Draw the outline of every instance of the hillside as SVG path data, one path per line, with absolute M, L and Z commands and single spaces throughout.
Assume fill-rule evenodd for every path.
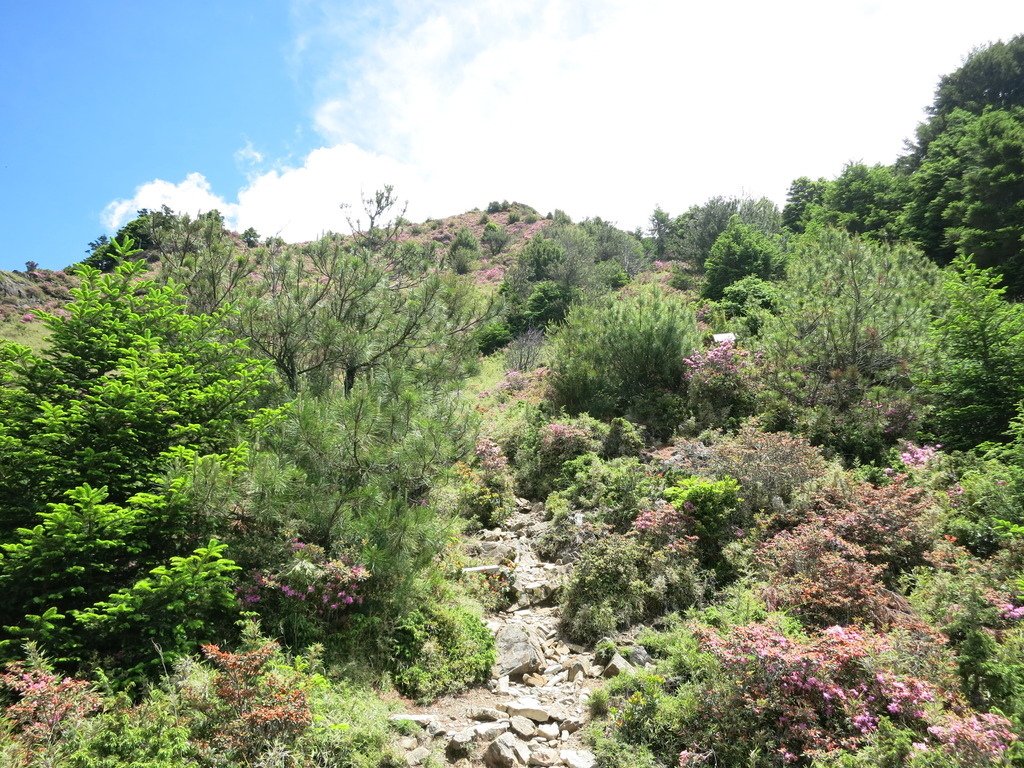
M 1000 88 L 976 88 L 1008 67 L 1006 46 L 977 51 L 944 84 L 916 145 L 891 166 L 850 163 L 832 179 L 796 178 L 784 209 L 765 199 L 715 197 L 675 215 L 656 208 L 645 232 L 503 202 L 438 221 L 405 222 L 390 187 L 368 200 L 364 230 L 295 243 L 225 230 L 222 215 L 143 211 L 110 242 L 99 242 L 79 277 L 36 271 L 0 275 L 9 337 L 31 348 L 0 343 L 0 601 L 1 767 L 278 768 L 445 766 L 608 768 L 1013 768 L 1024 764 L 1024 287 L 1020 196 L 1009 196 L 1024 143 L 1024 115 Z M 45 345 L 32 307 L 53 313 Z M 1024 37 L 1009 46 L 1024 62 Z

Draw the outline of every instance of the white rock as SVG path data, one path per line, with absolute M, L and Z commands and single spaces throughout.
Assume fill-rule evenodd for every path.
M 596 764 L 596 759 L 592 752 L 585 750 L 561 750 L 560 757 L 563 763 L 569 768 L 593 768 Z
M 430 757 L 430 750 L 425 747 L 419 747 L 406 755 L 406 761 L 409 766 L 419 766 Z

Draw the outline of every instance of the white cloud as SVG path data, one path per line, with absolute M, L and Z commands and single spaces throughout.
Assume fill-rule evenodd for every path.
M 210 183 L 201 173 L 194 172 L 187 175 L 183 181 L 177 184 L 158 179 L 146 183 L 136 188 L 134 195 L 130 198 L 113 201 L 107 205 L 101 215 L 102 222 L 110 230 L 115 230 L 135 217 L 136 211 L 143 208 L 158 209 L 165 205 L 180 213 L 196 214 L 216 208 L 221 211 L 227 221 L 232 222 L 237 214 L 237 206 L 226 201 L 212 191 Z
M 234 153 L 235 164 L 247 171 L 248 171 L 262 163 L 264 160 L 264 155 L 256 149 L 251 140 L 246 139 L 245 144 Z
M 924 113 L 939 76 L 956 68 L 973 47 L 1018 33 L 1024 25 L 1024 5 L 1010 0 L 975 0 L 968 13 L 954 0 L 843 3 L 743 0 L 715 5 L 655 0 L 401 1 L 353 18 L 350 4 L 302 0 L 293 9 L 298 28 L 291 65 L 311 78 L 318 97 L 310 118 L 329 146 L 314 151 L 299 165 L 251 177 L 231 210 L 237 225 L 296 240 L 346 226 L 338 206 L 389 182 L 409 201 L 411 218 L 459 212 L 494 199 L 517 199 L 545 212 L 559 206 L 575 217 L 599 215 L 629 228 L 643 224 L 656 204 L 676 214 L 714 194 L 766 194 L 781 203 L 789 182 L 798 175 L 835 176 L 845 161 L 892 162 Z M 155 181 L 140 188 L 133 200 L 111 203 L 115 212 L 133 211 L 145 194 L 164 193 L 193 205 L 201 193 L 226 208 L 197 173 L 178 186 Z

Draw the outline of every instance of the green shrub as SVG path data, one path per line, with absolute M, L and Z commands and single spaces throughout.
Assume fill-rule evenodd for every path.
M 562 605 L 561 628 L 569 638 L 578 642 L 592 642 L 601 637 L 629 627 L 653 616 L 692 604 L 697 596 L 697 584 L 693 561 L 670 552 L 652 552 L 635 538 L 619 534 L 611 534 L 595 541 L 584 550 L 567 583 Z
M 474 683 L 481 683 L 487 680 L 496 655 L 493 635 L 475 613 L 460 605 L 448 605 L 432 602 L 410 613 L 401 620 L 393 637 L 394 663 L 394 680 L 397 688 L 405 695 L 421 701 L 431 700 L 442 694 L 456 691 Z
M 551 399 L 556 407 L 563 407 L 571 413 L 587 412 L 599 419 L 627 415 L 634 409 L 633 420 L 645 423 L 655 422 L 655 413 L 648 407 L 633 409 L 654 394 L 681 394 L 684 387 L 684 360 L 699 340 L 693 311 L 680 299 L 666 295 L 658 288 L 645 286 L 635 294 L 606 300 L 592 305 L 576 305 L 570 310 L 565 323 L 553 335 L 551 341 Z
M 692 516 L 695 523 L 695 532 L 698 538 L 698 550 L 702 563 L 708 566 L 721 565 L 720 555 L 726 544 L 736 538 L 737 532 L 733 529 L 736 519 L 735 513 L 740 501 L 738 484 L 736 480 L 728 477 L 715 481 L 694 477 L 681 479 L 665 490 L 664 496 L 675 508 Z
M 582 455 L 599 451 L 609 428 L 586 415 L 572 419 L 562 419 L 552 422 L 531 425 L 526 434 L 509 454 L 514 459 L 516 466 L 516 487 L 519 494 L 528 498 L 545 499 L 554 489 L 565 462 Z
M 635 458 L 620 458 L 605 460 L 592 453 L 588 453 L 567 462 L 563 465 L 559 492 L 573 509 L 585 511 L 590 522 L 597 524 L 608 524 L 617 532 L 624 533 L 630 528 L 640 510 L 657 498 L 662 486 L 662 481 Z
M 506 346 L 514 339 L 509 324 L 503 320 L 495 320 L 484 325 L 477 331 L 476 338 L 478 347 L 482 355 L 489 355 Z
M 617 416 L 610 423 L 608 433 L 603 442 L 601 453 L 606 458 L 631 457 L 639 457 L 643 452 L 645 446 L 642 427 L 638 427 L 626 419 Z

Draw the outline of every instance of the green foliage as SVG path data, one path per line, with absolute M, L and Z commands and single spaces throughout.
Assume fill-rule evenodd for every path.
M 564 325 L 556 331 L 551 340 L 551 397 L 555 407 L 563 407 L 571 413 L 587 412 L 599 419 L 625 415 L 635 421 L 650 424 L 654 416 L 642 406 L 654 394 L 681 392 L 683 387 L 683 359 L 696 345 L 698 337 L 693 311 L 679 299 L 666 295 L 655 287 L 645 288 L 635 294 L 586 306 L 576 306 L 570 312 Z M 635 413 L 639 410 L 647 412 L 640 416 Z
M 398 625 L 394 640 L 395 684 L 403 694 L 421 701 L 431 700 L 442 694 L 457 691 L 473 683 L 481 683 L 487 680 L 496 657 L 493 635 L 476 614 L 461 606 L 431 603 L 406 615 Z
M 913 425 L 913 414 L 901 399 L 910 388 L 909 371 L 921 363 L 938 270 L 912 247 L 874 244 L 835 229 L 803 237 L 788 265 L 786 282 L 782 283 L 778 314 L 767 318 L 762 336 L 769 387 L 798 410 L 792 420 L 816 440 L 848 457 L 868 460 L 878 456 Z
M 689 605 L 696 599 L 698 589 L 692 561 L 668 551 L 653 552 L 635 538 L 619 534 L 610 534 L 593 542 L 585 548 L 566 585 L 562 605 L 561 626 L 567 637 L 578 642 L 591 642 L 654 616 Z
M 665 489 L 664 496 L 677 510 L 684 511 L 693 518 L 695 523 L 694 532 L 698 538 L 698 551 L 702 563 L 707 566 L 719 566 L 721 552 L 725 545 L 737 537 L 734 527 L 738 523 L 736 512 L 740 502 L 739 485 L 735 479 L 728 477 L 713 481 L 697 477 L 681 479 Z
M 90 267 L 82 267 L 66 317 L 43 315 L 50 333 L 48 350 L 41 355 L 7 343 L 0 345 L 0 379 L 5 385 L 0 398 L 4 406 L 0 424 L 0 502 L 5 514 L 0 529 L 5 537 L 70 489 L 84 483 L 106 488 L 111 502 L 122 503 L 136 493 L 150 489 L 153 475 L 163 472 L 174 449 L 185 446 L 205 454 L 223 450 L 234 442 L 234 428 L 254 413 L 253 404 L 264 382 L 265 366 L 247 357 L 245 344 L 231 340 L 225 329 L 227 314 L 187 315 L 182 295 L 174 284 L 159 286 L 140 277 L 145 267 L 139 262 L 126 261 L 107 276 Z M 134 253 L 129 242 L 117 247 L 126 260 Z
M 479 350 L 482 355 L 489 355 L 506 346 L 514 339 L 509 324 L 504 320 L 494 320 L 480 327 L 476 334 L 476 338 Z
M 842 228 L 854 235 L 862 235 L 867 239 L 889 242 L 897 241 L 902 233 L 901 212 L 907 198 L 906 177 L 888 166 L 879 165 L 869 166 L 862 163 L 849 163 L 835 180 L 826 183 L 820 205 L 809 210 L 810 220 L 821 225 Z
M 479 243 L 470 229 L 464 227 L 458 230 L 449 247 L 448 254 L 448 266 L 457 274 L 465 274 L 469 272 L 473 261 L 479 256 Z
M 634 458 L 619 458 L 604 460 L 592 452 L 563 463 L 559 494 L 575 510 L 585 511 L 587 521 L 593 524 L 611 526 L 613 530 L 622 533 L 628 531 L 639 512 L 657 498 L 661 488 L 661 480 L 649 469 Z
M 942 288 L 943 312 L 932 324 L 931 345 L 932 366 L 917 373 L 933 405 L 930 426 L 943 445 L 956 449 L 970 449 L 983 442 L 1005 440 L 1012 416 L 1024 392 L 1024 306 L 1005 301 L 998 274 L 992 269 L 980 269 L 969 259 L 960 256 L 946 273 Z
M 492 256 L 497 256 L 508 244 L 511 238 L 507 231 L 500 225 L 495 222 L 488 221 L 485 226 L 481 239 L 481 243 L 488 248 Z
M 414 372 L 428 381 L 453 380 L 464 374 L 469 360 L 477 351 L 473 332 L 491 317 L 490 306 L 468 282 L 438 269 L 436 254 L 418 249 L 402 249 L 397 242 L 399 229 L 394 220 L 386 221 L 394 204 L 389 187 L 368 202 L 369 227 L 351 239 L 329 234 L 315 242 L 267 254 L 260 272 L 238 292 L 238 332 L 261 354 L 271 361 L 291 393 L 307 388 L 318 393 L 330 388 L 339 377 L 350 391 L 358 378 L 377 376 L 395 367 Z
M 528 498 L 545 499 L 560 479 L 565 463 L 581 455 L 598 452 L 609 430 L 606 426 L 585 415 L 572 419 L 563 419 L 545 424 L 538 415 L 525 429 L 514 449 L 508 452 L 515 460 L 517 493 Z
M 753 276 L 769 281 L 781 275 L 783 265 L 779 247 L 773 240 L 752 226 L 745 224 L 739 216 L 735 215 L 713 245 L 705 265 L 706 280 L 702 292 L 704 296 L 716 300 L 721 299 L 726 288 L 744 277 Z
M 787 193 L 786 204 L 782 212 L 782 226 L 795 234 L 803 234 L 811 218 L 814 207 L 822 204 L 828 183 L 823 177 L 813 181 L 808 177 L 802 176 L 792 182 Z
M 224 555 L 226 545 L 211 541 L 208 546 L 198 548 L 188 557 L 172 557 L 168 566 L 160 565 L 129 587 L 113 593 L 107 601 L 98 602 L 88 609 L 74 613 L 74 619 L 93 638 L 91 644 L 112 654 L 117 652 L 119 665 L 129 669 L 129 673 L 153 672 L 155 667 L 186 654 L 202 643 L 221 639 L 227 634 L 237 609 L 233 573 L 240 569 Z M 158 648 L 163 656 L 155 661 L 148 645 Z
M 722 298 L 719 305 L 725 312 L 730 321 L 740 322 L 750 336 L 758 336 L 766 317 L 777 310 L 780 298 L 780 290 L 777 283 L 766 281 L 750 274 L 725 287 L 722 292 Z
M 1024 295 L 1024 262 L 1021 255 L 1021 239 L 1024 235 L 1024 212 L 1015 202 L 1021 198 L 1024 180 L 1024 106 L 1007 110 L 989 109 L 978 115 L 956 109 L 944 119 L 945 129 L 929 143 L 920 165 L 911 178 L 911 198 L 905 213 L 910 233 L 933 258 L 945 263 L 957 255 L 973 256 L 980 267 L 997 267 L 1003 276 L 1012 297 Z

